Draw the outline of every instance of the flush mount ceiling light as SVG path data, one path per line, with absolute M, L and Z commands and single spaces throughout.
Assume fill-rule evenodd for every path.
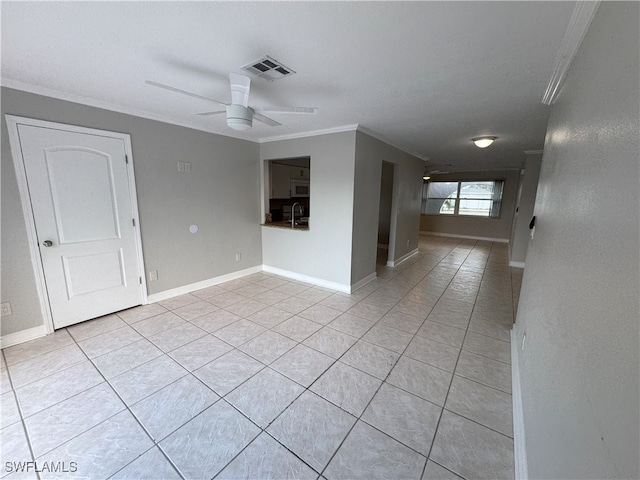
M 491 145 L 497 138 L 498 137 L 492 136 L 480 136 L 482 137 L 477 137 L 471 139 L 477 147 L 481 148 L 485 148 Z

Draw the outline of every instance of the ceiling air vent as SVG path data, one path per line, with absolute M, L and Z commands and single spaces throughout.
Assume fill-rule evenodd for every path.
M 276 80 L 290 76 L 297 73 L 276 60 L 268 56 L 262 58 L 241 68 L 257 76 L 271 81 Z

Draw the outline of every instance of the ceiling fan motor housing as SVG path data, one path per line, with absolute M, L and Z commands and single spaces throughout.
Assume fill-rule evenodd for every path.
M 232 104 L 226 106 L 227 116 L 227 122 L 228 126 L 236 130 L 240 130 L 241 131 L 250 129 L 252 127 L 253 111 L 250 107 L 246 107 L 242 105 Z

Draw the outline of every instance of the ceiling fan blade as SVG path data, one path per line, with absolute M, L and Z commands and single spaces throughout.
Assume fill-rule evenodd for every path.
M 248 108 L 249 95 L 250 91 L 250 78 L 243 75 L 233 73 L 228 74 L 230 78 L 231 94 L 231 103 L 235 105 L 241 105 Z
M 185 95 L 190 97 L 212 102 L 217 103 L 223 105 L 227 105 L 226 103 L 207 97 L 177 88 L 167 85 L 159 83 L 154 81 L 146 80 L 145 83 L 149 85 L 167 90 Z
M 282 125 L 282 124 L 272 119 L 254 111 L 253 115 L 253 119 L 257 120 L 270 126 L 278 126 Z
M 318 109 L 314 107 L 288 107 L 266 106 L 262 106 L 260 107 L 252 107 L 254 111 L 274 113 L 297 114 L 316 114 L 318 111 Z
M 197 115 L 202 116 L 212 116 L 214 115 L 226 113 L 226 110 L 221 110 L 223 111 L 215 111 L 198 113 Z

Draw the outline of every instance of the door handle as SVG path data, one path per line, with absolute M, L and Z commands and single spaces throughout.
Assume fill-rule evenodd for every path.
M 53 242 L 49 240 L 45 240 L 44 242 L 43 240 L 43 245 L 46 247 L 51 247 L 53 244 Z

